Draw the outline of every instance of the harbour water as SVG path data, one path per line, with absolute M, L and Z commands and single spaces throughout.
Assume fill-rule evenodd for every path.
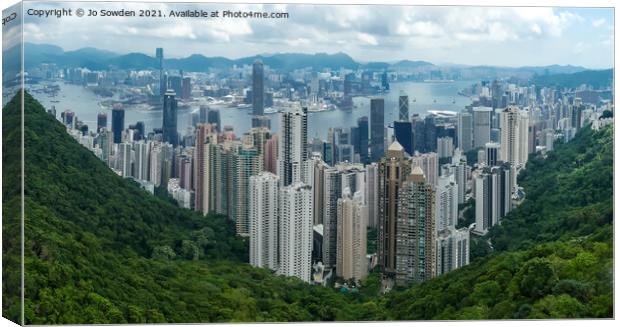
M 430 110 L 436 110 L 459 111 L 471 103 L 470 98 L 458 95 L 458 91 L 472 84 L 474 81 L 457 81 L 448 83 L 404 82 L 392 83 L 389 92 L 377 96 L 385 98 L 385 121 L 387 125 L 398 117 L 398 99 L 401 90 L 410 97 L 410 115 L 416 113 L 424 116 Z M 111 123 L 111 110 L 100 108 L 99 103 L 105 99 L 96 95 L 91 91 L 79 85 L 64 84 L 60 83 L 60 90 L 55 98 L 43 93 L 32 94 L 48 109 L 54 104 L 58 116 L 65 110 L 72 110 L 79 119 L 88 125 L 90 130 L 95 130 L 97 114 L 102 111 L 108 113 L 108 129 Z M 348 127 L 355 126 L 358 118 L 365 116 L 370 117 L 370 97 L 353 97 L 354 108 L 350 110 L 334 110 L 319 112 L 310 112 L 308 122 L 309 138 L 315 137 L 326 138 L 328 129 L 332 127 Z M 249 130 L 251 125 L 251 109 L 244 109 L 221 107 L 220 112 L 222 125 L 229 125 L 233 127 L 235 132 L 239 135 Z M 126 109 L 125 118 L 125 126 L 141 121 L 145 123 L 146 132 L 151 130 L 162 126 L 162 111 L 158 109 L 142 109 L 131 107 Z M 198 110 L 198 107 L 192 108 L 179 108 L 178 115 L 178 130 L 181 135 L 185 135 L 191 125 L 191 113 Z M 272 130 L 277 133 L 279 125 L 278 114 L 270 114 Z

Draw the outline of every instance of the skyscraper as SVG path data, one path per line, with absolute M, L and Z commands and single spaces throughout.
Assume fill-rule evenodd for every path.
M 295 276 L 306 282 L 310 282 L 311 272 L 311 263 L 312 241 L 313 232 L 312 225 L 312 191 L 310 187 L 300 182 L 280 188 L 279 195 L 279 231 L 280 261 L 278 271 L 279 274 L 287 276 Z
M 456 227 L 458 218 L 458 188 L 456 183 L 454 180 L 454 175 L 450 174 L 451 175 L 443 175 L 439 178 L 436 190 L 436 204 L 435 208 L 436 216 L 436 221 L 435 225 L 438 232 L 439 231 L 452 227 Z
M 349 188 L 346 188 L 343 192 L 342 198 L 338 199 L 338 205 L 337 214 L 338 218 L 337 229 L 337 255 L 336 274 L 345 279 L 352 279 L 359 280 L 363 278 L 367 275 L 366 245 L 367 223 L 367 208 L 364 204 L 362 192 L 358 191 L 352 196 Z
M 299 109 L 291 109 L 281 113 L 280 133 L 282 138 L 279 141 L 278 166 L 278 175 L 282 186 L 287 186 L 301 180 L 302 168 L 303 162 L 308 159 L 307 124 L 307 108 Z
M 252 266 L 265 268 L 275 271 L 278 269 L 278 252 L 279 247 L 278 240 L 278 177 L 272 173 L 266 172 L 262 172 L 256 176 L 252 176 L 249 181 L 250 189 L 249 196 L 250 246 L 250 263 Z
M 158 61 L 159 76 L 159 80 L 160 86 L 159 84 L 160 96 L 162 96 L 163 97 L 167 89 L 167 83 L 166 79 L 164 75 L 164 66 L 163 68 L 164 57 L 163 48 L 156 48 L 156 57 Z
M 260 116 L 264 115 L 264 67 L 262 61 L 256 60 L 253 65 L 252 76 L 252 100 L 253 116 Z
M 378 166 L 378 245 L 378 263 L 384 276 L 395 277 L 396 269 L 397 225 L 397 210 L 399 198 L 401 195 L 401 185 L 405 180 L 411 171 L 411 161 L 407 158 L 403 147 L 397 142 L 393 142 L 388 148 L 386 156 L 382 158 Z
M 394 121 L 394 136 L 396 141 L 398 141 L 409 155 L 413 155 L 413 136 L 412 123 L 408 121 L 399 121 Z
M 272 134 L 265 144 L 264 161 L 264 170 L 276 174 L 278 167 L 278 134 Z
M 366 192 L 365 197 L 368 209 L 368 226 L 375 228 L 377 227 L 378 215 L 378 177 L 379 179 L 378 171 L 378 167 L 377 163 L 372 163 L 365 166 L 366 172 Z
M 473 110 L 473 147 L 476 148 L 484 147 L 485 144 L 490 141 L 491 118 L 491 114 L 492 108 L 488 107 L 475 107 Z
M 487 233 L 489 228 L 499 223 L 500 219 L 506 215 L 511 209 L 511 191 L 512 170 L 509 163 L 505 163 L 500 166 L 490 167 L 486 167 L 475 179 L 476 225 L 474 232 L 478 234 L 483 235 Z
M 521 112 L 517 106 L 510 106 L 500 113 L 501 130 L 500 151 L 500 159 L 504 162 L 510 163 L 512 169 L 513 169 L 511 185 L 511 190 L 514 191 L 516 187 L 516 177 L 520 169 L 524 167 L 527 161 L 528 155 L 528 130 L 529 120 L 526 112 Z
M 407 95 L 402 91 L 401 90 L 399 97 L 399 121 L 404 122 L 408 122 L 409 120 L 409 100 L 408 95 Z
M 435 122 L 435 115 L 429 113 L 424 119 L 424 132 L 425 148 L 424 152 L 437 152 L 437 130 Z
M 132 147 L 131 143 L 119 143 L 119 160 L 118 169 L 120 170 L 123 177 L 132 177 Z
M 124 129 L 124 117 L 125 113 L 121 103 L 117 103 L 113 105 L 112 114 L 112 125 L 113 141 L 118 144 L 122 142 L 122 133 Z
M 195 210 L 200 212 L 206 215 L 209 211 L 209 184 L 210 162 L 210 157 L 211 147 L 210 147 L 212 131 L 212 126 L 208 124 L 198 124 L 196 131 L 196 140 L 195 161 L 194 170 L 195 192 Z
M 207 113 L 206 122 L 210 124 L 215 127 L 216 132 L 221 132 L 222 130 L 221 120 L 220 113 L 218 109 L 214 109 L 208 108 Z
M 372 98 L 370 105 L 370 113 L 371 117 L 370 122 L 370 143 L 371 161 L 375 162 L 379 161 L 384 154 L 385 148 L 385 140 L 384 136 L 385 132 L 384 109 L 384 98 Z
M 148 164 L 149 148 L 148 144 L 143 141 L 138 141 L 133 144 L 135 157 L 133 177 L 139 180 L 147 181 L 148 177 Z
M 458 114 L 458 147 L 464 152 L 471 150 L 473 144 L 472 140 L 473 136 L 472 126 L 472 115 L 467 112 L 463 111 Z
M 432 187 L 428 184 L 420 167 L 415 167 L 402 185 L 397 203 L 396 244 L 396 285 L 406 285 L 411 282 L 422 282 L 435 277 L 436 243 L 435 212 L 435 195 Z
M 251 176 L 259 174 L 262 163 L 262 158 L 259 154 L 257 148 L 241 148 L 234 155 L 236 171 L 233 177 L 233 184 L 227 187 L 234 187 L 235 197 L 232 204 L 236 207 L 236 214 L 234 218 L 236 225 L 237 234 L 243 236 L 248 236 L 250 223 L 249 220 L 249 191 L 250 193 L 249 181 Z
M 369 159 L 369 153 L 368 149 L 369 141 L 369 126 L 368 117 L 365 116 L 358 118 L 357 123 L 358 136 L 359 142 L 359 146 L 360 162 L 367 163 Z
M 100 112 L 97 116 L 97 130 L 95 131 L 99 132 L 103 128 L 107 128 L 107 114 L 104 112 Z
M 174 146 L 178 145 L 177 118 L 177 101 L 175 98 L 176 93 L 172 90 L 167 90 L 164 96 L 163 111 L 163 124 L 162 129 L 163 137 L 163 141 L 169 143 Z
M 342 197 L 343 191 L 347 188 L 352 192 L 362 191 L 360 193 L 363 199 L 365 187 L 365 171 L 362 164 L 341 163 L 333 167 L 325 167 L 323 174 L 324 181 L 323 185 L 323 224 L 324 228 L 323 243 L 323 263 L 328 268 L 333 268 L 336 266 L 337 254 L 337 229 L 338 219 L 337 212 L 338 200 Z

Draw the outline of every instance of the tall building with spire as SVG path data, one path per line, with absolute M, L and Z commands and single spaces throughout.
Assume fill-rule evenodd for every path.
M 411 171 L 412 165 L 403 148 L 398 142 L 394 142 L 389 146 L 385 157 L 381 159 L 378 165 L 378 255 L 378 263 L 384 276 L 394 278 L 396 273 L 396 255 L 398 235 L 397 226 L 397 210 L 399 198 L 402 194 L 401 186 Z

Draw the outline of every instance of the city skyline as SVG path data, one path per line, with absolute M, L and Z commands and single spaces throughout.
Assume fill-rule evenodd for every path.
M 26 16 L 24 23 L 24 41 L 55 44 L 69 51 L 85 47 L 98 47 L 124 53 L 136 52 L 151 53 L 153 44 L 169 47 L 168 58 L 184 57 L 194 53 L 209 56 L 221 56 L 234 59 L 259 54 L 290 53 L 328 53 L 345 52 L 359 62 L 413 60 L 422 60 L 444 65 L 485 65 L 506 67 L 543 66 L 554 64 L 583 66 L 592 69 L 613 67 L 613 10 L 608 8 L 484 7 L 366 6 L 351 7 L 334 5 L 214 5 L 160 4 L 152 3 L 152 7 L 165 13 L 171 10 L 245 10 L 289 13 L 289 19 L 205 19 L 163 20 L 134 17 L 130 19 L 92 17 L 88 21 L 73 17 L 52 20 Z M 63 30 L 72 28 L 74 21 L 86 32 L 75 38 L 65 38 Z M 137 10 L 137 4 L 122 4 L 112 3 L 104 9 Z M 54 4 L 42 2 L 30 5 L 33 8 L 54 8 Z M 94 11 L 101 3 L 90 3 Z

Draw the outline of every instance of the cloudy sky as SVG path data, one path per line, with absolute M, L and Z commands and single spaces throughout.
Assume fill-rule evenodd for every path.
M 560 64 L 580 65 L 590 68 L 608 68 L 613 66 L 613 9 L 529 7 L 525 8 L 491 7 L 351 6 L 319 5 L 242 5 L 123 3 L 43 3 L 24 3 L 24 9 L 79 8 L 98 10 L 103 9 L 160 9 L 166 15 L 172 10 L 200 9 L 207 10 L 242 10 L 289 13 L 289 19 L 177 18 L 143 18 L 77 17 L 49 18 L 25 17 L 24 36 L 27 42 L 56 44 L 68 51 L 84 47 L 95 47 L 120 53 L 141 52 L 154 55 L 154 47 L 164 47 L 166 57 L 182 57 L 197 53 L 209 56 L 221 56 L 236 58 L 252 55 L 282 52 L 326 53 L 345 52 L 358 61 L 426 60 L 435 63 L 514 66 Z

